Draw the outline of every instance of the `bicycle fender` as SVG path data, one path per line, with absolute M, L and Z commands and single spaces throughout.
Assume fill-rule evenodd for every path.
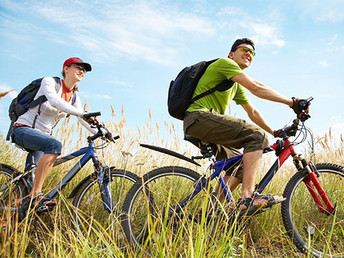
M 93 177 L 96 177 L 96 172 L 95 172 L 91 174 L 86 177 L 79 182 L 78 184 L 72 191 L 68 196 L 67 198 L 69 199 L 74 197 L 82 185 L 87 181 Z
M 175 152 L 171 150 L 156 146 L 145 144 L 140 144 L 140 146 L 146 148 L 150 149 L 166 154 L 173 156 L 180 159 L 184 160 L 193 164 L 201 167 L 201 165 L 196 162 L 192 159 L 185 156 L 179 153 Z

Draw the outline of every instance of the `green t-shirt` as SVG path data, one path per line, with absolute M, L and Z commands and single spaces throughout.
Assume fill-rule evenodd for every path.
M 215 111 L 220 114 L 224 114 L 229 105 L 230 101 L 234 100 L 238 104 L 245 104 L 250 103 L 243 86 L 235 82 L 232 87 L 225 91 L 221 92 L 217 91 L 202 98 L 201 98 L 190 105 L 187 111 L 191 112 L 193 111 L 202 110 L 207 111 L 211 109 Z M 214 87 L 218 84 L 226 79 L 229 79 L 238 74 L 242 73 L 241 69 L 236 62 L 229 58 L 220 58 L 209 66 L 201 78 L 196 87 L 193 97 L 198 95 Z

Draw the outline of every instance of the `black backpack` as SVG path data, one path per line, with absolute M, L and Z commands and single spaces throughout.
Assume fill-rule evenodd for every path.
M 229 89 L 234 85 L 234 81 L 226 79 L 212 88 L 194 97 L 192 97 L 196 88 L 197 84 L 209 65 L 218 60 L 219 59 L 215 59 L 210 61 L 202 61 L 198 63 L 191 66 L 185 67 L 177 76 L 175 80 L 171 81 L 169 88 L 168 97 L 168 111 L 171 116 L 180 120 L 183 120 L 187 109 L 192 103 L 199 99 L 216 91 L 225 91 Z
M 33 81 L 28 85 L 21 90 L 17 97 L 13 99 L 9 107 L 9 115 L 11 122 L 7 135 L 6 140 L 9 140 L 12 130 L 13 124 L 17 121 L 18 117 L 28 111 L 28 109 L 42 104 L 44 102 L 48 99 L 43 95 L 34 100 L 35 97 L 40 87 L 42 79 L 44 78 L 40 78 Z M 57 85 L 60 85 L 60 77 L 53 77 Z M 34 127 L 37 116 L 36 116 L 32 127 Z M 39 116 L 40 111 L 39 109 L 38 114 Z

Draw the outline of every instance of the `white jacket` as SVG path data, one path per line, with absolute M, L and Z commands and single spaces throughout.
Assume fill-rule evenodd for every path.
M 92 133 L 96 133 L 96 130 L 90 127 L 88 123 L 83 120 L 80 116 L 84 113 L 80 99 L 77 91 L 74 92 L 75 96 L 73 96 L 69 102 L 68 102 L 61 98 L 62 92 L 62 82 L 60 82 L 61 87 L 59 87 L 58 93 L 56 90 L 56 83 L 53 77 L 46 77 L 42 80 L 40 88 L 36 94 L 35 99 L 42 95 L 45 95 L 48 101 L 42 103 L 40 110 L 40 113 L 37 117 L 35 124 L 35 128 L 50 135 L 54 126 L 60 119 L 66 117 L 67 114 L 78 116 L 79 121 Z M 38 106 L 31 108 L 25 113 L 19 117 L 16 123 L 24 124 L 32 127 L 35 118 L 38 113 L 39 104 Z M 72 103 L 73 97 L 75 100 L 73 104 Z

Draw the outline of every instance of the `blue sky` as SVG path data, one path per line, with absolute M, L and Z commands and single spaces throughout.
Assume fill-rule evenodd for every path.
M 149 119 L 150 108 L 153 121 L 163 125 L 165 121 L 176 125 L 178 133 L 182 136 L 182 122 L 174 119 L 168 115 L 166 104 L 169 83 L 183 67 L 204 60 L 227 56 L 230 46 L 237 37 L 250 37 L 255 41 L 257 53 L 250 68 L 244 70 L 247 74 L 289 97 L 314 97 L 311 109 L 312 118 L 307 125 L 318 135 L 323 135 L 331 127 L 334 132 L 341 133 L 344 128 L 343 103 L 344 89 L 344 1 L 336 0 L 321 1 L 317 0 L 293 1 L 289 0 L 207 1 L 203 0 L 173 1 L 137 1 L 107 0 L 75 1 L 71 0 L 17 1 L 1 0 L 0 5 L 0 91 L 11 89 L 18 91 L 34 79 L 46 76 L 60 76 L 64 60 L 75 55 L 92 64 L 93 69 L 79 85 L 82 102 L 87 99 L 91 111 L 102 111 L 104 121 L 111 118 L 111 104 L 115 111 L 117 120 L 121 120 L 121 110 L 123 105 L 128 128 L 134 131 Z M 271 126 L 277 130 L 293 118 L 292 110 L 284 105 L 265 101 L 249 95 L 251 100 Z M 0 132 L 6 133 L 9 122 L 7 114 L 8 105 L 15 92 L 0 100 Z M 246 118 L 240 107 L 231 104 L 233 115 Z

